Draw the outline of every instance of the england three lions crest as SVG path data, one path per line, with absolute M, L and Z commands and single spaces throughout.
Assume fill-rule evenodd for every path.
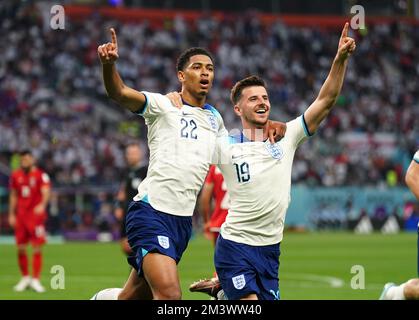
M 208 116 L 208 121 L 210 125 L 213 130 L 218 130 L 218 125 L 217 120 L 215 116 L 211 114 L 211 115 Z
M 233 284 L 236 289 L 240 290 L 244 288 L 246 284 L 246 280 L 245 279 L 244 274 L 242 274 L 240 275 L 232 278 L 232 280 Z
M 165 248 L 163 249 L 168 249 L 170 247 L 169 238 L 166 236 L 158 236 L 158 241 L 161 247 Z
M 284 154 L 284 152 L 282 148 L 278 143 L 272 144 L 268 141 L 265 144 L 265 146 L 269 154 L 275 159 L 280 160 L 283 158 Z

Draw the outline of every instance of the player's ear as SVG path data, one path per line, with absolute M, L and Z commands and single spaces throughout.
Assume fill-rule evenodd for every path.
M 181 82 L 183 82 L 185 79 L 185 75 L 183 71 L 178 71 L 177 76 L 178 76 L 178 80 Z
M 234 105 L 233 109 L 236 114 L 236 115 L 241 116 L 241 110 L 238 104 Z

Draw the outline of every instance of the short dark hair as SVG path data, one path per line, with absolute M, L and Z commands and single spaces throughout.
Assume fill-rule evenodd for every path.
M 20 151 L 19 154 L 21 156 L 32 155 L 32 152 L 28 149 L 24 149 Z
M 214 60 L 210 53 L 205 49 L 201 47 L 193 47 L 186 50 L 178 57 L 176 67 L 178 72 L 179 71 L 183 71 L 189 60 L 192 56 L 199 55 L 204 55 L 208 56 L 211 60 L 213 62 L 215 61 Z
M 259 77 L 254 75 L 245 78 L 237 82 L 232 88 L 230 98 L 233 105 L 236 105 L 239 100 L 240 100 L 242 92 L 245 88 L 253 86 L 261 86 L 265 88 L 266 89 L 267 87 L 265 81 Z

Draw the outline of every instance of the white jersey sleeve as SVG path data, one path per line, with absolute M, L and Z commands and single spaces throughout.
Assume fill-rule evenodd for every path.
M 151 122 L 160 115 L 164 114 L 175 108 L 167 97 L 161 94 L 157 93 L 153 93 L 142 91 L 146 98 L 146 102 L 143 108 L 138 114 L 144 117 L 147 123 Z
M 290 142 L 296 147 L 297 147 L 302 143 L 309 137 L 312 135 L 309 132 L 308 127 L 305 121 L 304 114 L 287 123 L 287 127 L 286 134 L 289 138 Z

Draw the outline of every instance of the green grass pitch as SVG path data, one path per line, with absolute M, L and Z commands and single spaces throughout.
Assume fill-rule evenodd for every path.
M 370 235 L 356 235 L 349 233 L 311 233 L 297 234 L 287 232 L 281 246 L 280 271 L 280 284 L 281 298 L 288 300 L 298 299 L 302 300 L 311 299 L 378 299 L 384 283 L 391 281 L 399 283 L 416 276 L 416 233 L 403 233 L 395 235 L 374 234 Z M 61 244 L 47 244 L 44 249 L 44 265 L 41 282 L 47 287 L 46 293 L 40 294 L 29 291 L 18 293 L 13 292 L 12 287 L 19 279 L 15 249 L 14 245 L 0 245 L 0 299 L 74 299 L 87 300 L 101 288 L 122 287 L 129 273 L 129 268 L 117 243 L 83 243 L 73 242 Z M 213 272 L 213 250 L 211 244 L 201 236 L 193 236 L 179 266 L 180 277 L 184 299 L 209 299 L 205 294 L 191 293 L 187 289 L 190 283 L 198 279 L 211 276 Z M 54 276 L 50 271 L 53 265 L 62 265 L 65 271 L 65 289 L 52 290 L 50 286 L 51 280 Z M 351 288 L 351 282 L 362 286 L 359 270 L 356 266 L 362 266 L 364 271 L 365 287 L 357 289 Z

